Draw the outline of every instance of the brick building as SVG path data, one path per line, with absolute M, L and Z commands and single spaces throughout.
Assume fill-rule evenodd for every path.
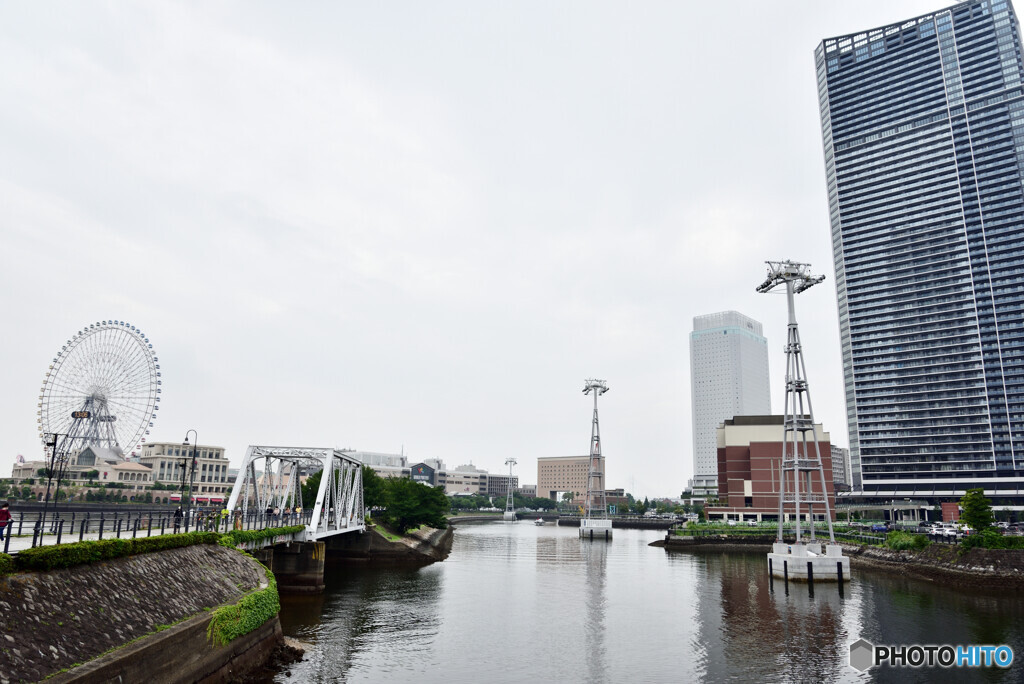
M 778 521 L 778 509 L 780 466 L 783 453 L 783 416 L 778 415 L 762 416 L 737 416 L 724 422 L 717 430 L 719 493 L 718 504 L 707 508 L 709 520 L 766 521 Z M 835 518 L 835 496 L 832 468 L 830 437 L 820 424 L 814 424 L 825 475 L 825 484 L 833 520 Z M 821 482 L 817 475 L 812 475 L 811 492 L 821 494 Z M 819 505 L 814 509 L 816 519 L 824 520 L 824 509 Z M 787 504 L 784 514 L 788 520 L 793 518 L 793 504 Z M 813 443 L 808 443 L 808 451 L 813 454 Z M 806 518 L 806 510 L 801 510 L 802 515 Z M 786 488 L 793 488 L 790 482 Z

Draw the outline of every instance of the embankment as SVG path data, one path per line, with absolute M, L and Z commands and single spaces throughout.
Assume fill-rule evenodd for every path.
M 920 580 L 961 587 L 981 588 L 1024 589 L 1024 550 L 974 549 L 962 549 L 959 545 L 932 544 L 921 550 L 895 551 L 879 547 L 843 544 L 844 551 L 854 568 L 869 568 L 898 574 Z M 696 537 L 674 536 L 652 542 L 651 546 L 665 547 L 670 550 L 707 551 L 769 552 L 774 536 L 736 536 L 720 535 Z
M 329 538 L 327 542 L 327 563 L 345 565 L 351 564 L 371 567 L 420 566 L 443 560 L 450 554 L 454 529 L 450 526 L 443 530 L 424 528 L 414 531 L 397 541 L 393 541 L 380 534 L 372 527 L 362 534 L 347 534 Z
M 151 682 L 224 681 L 244 662 L 258 661 L 276 646 L 281 634 L 276 617 L 262 628 L 223 647 L 213 647 L 205 634 L 212 608 L 238 601 L 244 594 L 267 583 L 264 567 L 235 550 L 212 544 L 202 544 L 45 572 L 17 573 L 0 579 L 0 682 L 34 682 L 110 651 L 107 656 L 62 674 L 49 681 L 147 681 Z

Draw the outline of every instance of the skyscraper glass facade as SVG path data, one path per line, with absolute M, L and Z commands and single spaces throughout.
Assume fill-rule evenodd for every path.
M 1024 494 L 1024 180 L 1024 70 L 1018 21 L 1007 0 L 967 0 L 935 13 L 877 29 L 824 40 L 815 52 L 852 458 L 861 462 L 864 491 L 885 495 L 952 495 L 979 486 L 992 493 Z

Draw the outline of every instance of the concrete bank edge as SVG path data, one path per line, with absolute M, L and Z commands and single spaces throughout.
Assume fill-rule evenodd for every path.
M 182 682 L 227 682 L 245 672 L 262 664 L 283 638 L 279 617 L 275 616 L 253 631 L 236 639 L 224 646 L 213 646 L 207 636 L 207 629 L 213 617 L 213 610 L 188 619 L 167 629 L 144 637 L 81 665 L 46 679 L 47 683 L 61 684 L 72 682 L 79 684 L 100 684 L 113 681 L 130 681 L 166 684 Z

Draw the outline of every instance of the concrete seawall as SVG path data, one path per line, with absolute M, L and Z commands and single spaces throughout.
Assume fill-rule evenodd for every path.
M 198 545 L 47 572 L 17 573 L 0 579 L 0 682 L 37 681 L 78 663 L 85 663 L 114 648 L 107 660 L 115 661 L 125 656 L 138 661 L 140 649 L 149 654 L 143 658 L 168 659 L 167 676 L 145 676 L 147 682 L 198 681 L 212 674 L 234 658 L 252 649 L 252 643 L 238 653 L 215 649 L 205 638 L 205 623 L 210 617 L 209 609 L 234 602 L 266 581 L 264 568 L 254 560 L 234 550 L 217 545 Z M 158 644 L 169 638 L 181 638 L 188 648 L 149 647 L 145 642 Z M 102 678 L 84 681 L 140 681 L 107 669 Z M 267 651 L 277 644 L 273 634 L 253 638 Z M 82 667 L 62 675 L 61 681 L 75 681 Z M 147 637 L 124 649 L 118 648 L 141 637 Z M 189 670 L 190 663 L 201 669 Z
M 974 549 L 965 550 L 955 545 L 933 544 L 921 550 L 894 551 L 883 548 L 843 543 L 843 549 L 853 568 L 869 568 L 951 586 L 990 589 L 995 588 L 1010 590 L 1024 589 L 1024 550 Z M 736 552 L 753 553 L 770 551 L 774 537 L 732 537 L 721 535 L 696 537 L 676 536 L 655 541 L 650 544 L 672 550 L 702 552 Z
M 399 541 L 392 541 L 379 534 L 372 527 L 363 534 L 342 535 L 329 539 L 327 545 L 327 565 L 361 565 L 369 567 L 408 566 L 424 565 L 444 560 L 450 553 L 454 531 L 451 525 L 443 530 L 425 528 L 411 532 Z

